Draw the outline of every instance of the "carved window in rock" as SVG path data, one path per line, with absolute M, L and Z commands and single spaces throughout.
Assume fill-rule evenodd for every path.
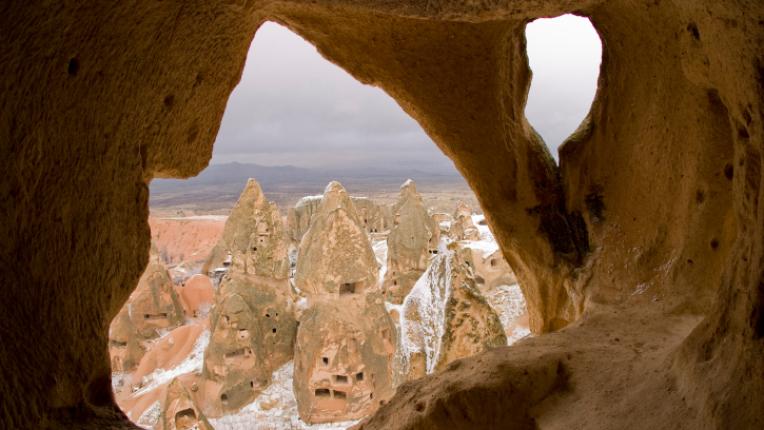
M 146 313 L 145 315 L 144 313 L 144 319 L 147 320 L 151 320 L 166 319 L 168 318 L 168 314 L 166 313 L 150 314 Z
M 357 372 L 355 376 L 356 381 L 363 381 L 364 377 L 364 376 L 363 372 Z
M 342 384 L 346 384 L 349 382 L 349 378 L 345 375 L 334 375 L 334 382 L 337 383 Z
M 347 396 L 346 392 L 337 390 L 333 390 L 333 397 L 336 399 L 341 399 L 343 400 L 347 398 Z
M 189 429 L 198 422 L 197 416 L 195 411 L 191 408 L 187 408 L 176 413 L 174 421 L 177 429 Z
M 339 293 L 340 295 L 351 294 L 355 294 L 358 287 L 360 283 L 356 282 L 345 282 L 347 283 L 342 283 L 340 286 Z
M 329 397 L 331 393 L 329 389 L 323 388 L 319 388 L 314 391 L 315 396 L 318 397 Z

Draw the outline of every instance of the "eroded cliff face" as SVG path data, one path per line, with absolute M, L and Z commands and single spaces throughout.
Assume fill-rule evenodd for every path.
M 477 195 L 505 255 L 524 287 L 532 330 L 545 335 L 453 363 L 442 373 L 407 384 L 362 428 L 470 428 L 483 427 L 602 428 L 759 428 L 763 426 L 764 373 L 764 213 L 761 209 L 764 78 L 764 4 L 759 2 L 554 0 L 517 3 L 336 1 L 290 1 L 141 4 L 114 6 L 28 2 L 8 4 L 0 16 L 0 40 L 4 46 L 0 124 L 2 247 L 4 289 L 1 370 L 2 421 L 10 428 L 133 428 L 111 399 L 107 327 L 138 282 L 149 257 L 148 181 L 155 177 L 186 177 L 197 173 L 207 164 L 228 96 L 238 81 L 253 34 L 264 20 L 278 20 L 317 46 L 321 53 L 360 80 L 383 88 L 417 121 L 461 171 Z M 557 167 L 522 114 L 530 79 L 522 32 L 528 20 L 569 12 L 589 17 L 604 41 L 600 86 L 587 120 L 562 148 Z
M 458 244 L 451 244 L 435 257 L 427 270 L 416 283 L 404 302 L 400 320 L 402 365 L 401 370 L 409 381 L 445 369 L 448 364 L 460 358 L 468 357 L 493 348 L 507 345 L 507 338 L 498 315 L 481 293 L 476 284 L 472 269 L 463 255 L 472 253 L 469 249 L 459 249 Z

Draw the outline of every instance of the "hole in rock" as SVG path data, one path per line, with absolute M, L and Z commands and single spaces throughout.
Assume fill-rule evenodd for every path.
M 340 287 L 339 293 L 340 295 L 347 294 L 354 294 L 356 291 L 356 284 L 358 283 L 342 283 Z
M 532 73 L 532 79 L 525 110 L 526 117 L 545 142 L 553 157 L 557 160 L 559 147 L 579 126 L 588 113 L 596 92 L 601 58 L 601 39 L 588 19 L 572 15 L 563 15 L 558 17 L 536 19 L 526 25 L 526 46 L 529 63 Z
M 416 318 L 430 327 L 449 327 L 444 310 L 448 301 L 461 299 L 426 293 L 467 276 L 474 277 L 485 300 L 459 306 L 482 313 L 474 318 L 500 320 L 480 339 L 457 333 L 468 346 L 444 355 L 456 359 L 488 348 L 486 339 L 508 345 L 529 333 L 524 299 L 517 284 L 503 285 L 497 279 L 515 279 L 500 253 L 475 196 L 456 169 L 413 120 L 382 90 L 360 84 L 344 71 L 323 59 L 310 44 L 282 27 L 269 23 L 258 29 L 239 84 L 230 96 L 208 169 L 188 180 L 158 179 L 150 184 L 152 251 L 145 274 L 111 327 L 113 373 L 115 398 L 131 420 L 154 427 L 152 404 L 174 404 L 163 397 L 175 381 L 200 388 L 193 397 L 194 410 L 214 422 L 232 414 L 245 420 L 246 410 L 264 390 L 302 391 L 296 400 L 311 402 L 320 397 L 345 400 L 350 411 L 357 405 L 368 416 L 396 392 L 392 381 L 419 378 L 435 371 L 436 362 L 423 363 L 419 374 L 409 376 L 396 362 L 396 347 L 415 338 L 421 350 L 440 347 L 427 329 L 402 343 L 398 333 L 404 318 Z M 156 94 L 167 110 L 182 112 L 186 99 L 179 95 Z M 355 388 L 350 397 L 346 391 L 311 387 L 311 375 L 320 375 L 320 384 Z M 278 405 L 272 410 L 272 419 L 298 413 Z M 428 303 L 405 304 L 411 295 L 432 298 Z M 302 421 L 326 421 L 322 416 L 299 416 Z M 462 263 L 465 258 L 474 262 L 467 272 Z M 449 270 L 438 269 L 446 261 Z
M 175 425 L 177 429 L 191 429 L 193 425 L 197 422 L 197 417 L 196 412 L 192 409 L 188 408 L 180 411 L 176 413 L 175 418 Z

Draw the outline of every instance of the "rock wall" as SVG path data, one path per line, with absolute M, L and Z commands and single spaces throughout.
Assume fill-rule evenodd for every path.
M 0 374 L 3 423 L 10 428 L 135 428 L 114 405 L 110 384 L 107 328 L 137 283 L 149 258 L 148 183 L 154 177 L 187 177 L 198 173 L 208 162 L 228 96 L 240 78 L 248 47 L 259 24 L 269 19 L 283 23 L 316 46 L 321 53 L 360 80 L 383 88 L 418 122 L 459 169 L 477 195 L 505 255 L 524 287 L 532 330 L 545 335 L 453 363 L 445 372 L 404 386 L 363 428 L 474 428 L 479 427 L 610 428 L 762 428 L 764 332 L 764 222 L 762 176 L 764 77 L 764 3 L 751 1 L 677 0 L 557 0 L 518 2 L 283 1 L 258 2 L 164 2 L 104 6 L 96 3 L 18 2 L 4 4 L 0 20 L 3 68 L 0 103 L 0 165 L 4 174 L 0 187 L 3 287 Z M 598 92 L 587 119 L 561 149 L 558 167 L 522 114 L 530 80 L 523 31 L 527 21 L 571 12 L 590 18 L 604 42 Z

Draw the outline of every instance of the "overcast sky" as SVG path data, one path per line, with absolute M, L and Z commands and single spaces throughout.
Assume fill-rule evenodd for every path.
M 259 29 L 251 46 L 241 81 L 231 96 L 214 149 L 212 163 L 245 162 L 266 165 L 292 165 L 304 167 L 336 168 L 345 167 L 364 168 L 376 166 L 400 169 L 415 169 L 441 172 L 453 170 L 453 164 L 435 146 L 416 123 L 382 90 L 361 84 L 341 69 L 322 58 L 310 44 L 281 26 L 268 22 Z M 575 129 L 587 112 L 595 91 L 600 57 L 600 42 L 589 22 L 582 18 L 565 16 L 552 20 L 540 19 L 528 25 L 528 53 L 534 74 L 527 109 L 527 117 L 553 149 Z

